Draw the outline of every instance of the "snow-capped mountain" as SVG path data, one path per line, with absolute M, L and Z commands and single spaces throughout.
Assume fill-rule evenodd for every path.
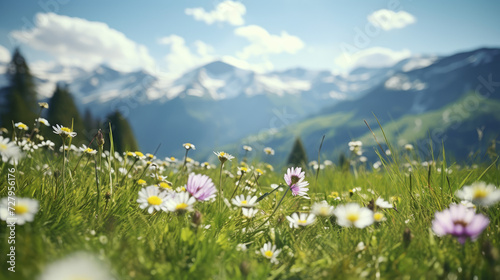
M 189 96 L 215 100 L 230 99 L 242 96 L 269 95 L 283 96 L 290 95 L 304 95 L 313 100 L 332 102 L 339 100 L 357 98 L 366 90 L 377 84 L 388 75 L 387 69 L 357 69 L 349 74 L 334 74 L 329 71 L 316 71 L 298 68 L 262 74 L 240 68 L 222 61 L 215 61 L 188 72 L 176 79 L 166 78 L 146 71 L 120 72 L 104 65 L 98 67 L 90 71 L 75 67 L 64 67 L 59 65 L 34 71 L 37 81 L 39 92 L 41 98 L 48 98 L 52 95 L 56 83 L 66 83 L 81 106 L 86 107 L 95 107 L 119 100 L 133 99 L 137 103 L 145 104 L 151 102 L 166 102 L 178 97 L 182 98 Z
M 292 126 L 283 129 L 273 134 L 269 134 L 269 138 L 259 137 L 259 143 L 277 148 L 275 153 L 285 156 L 289 152 L 295 135 L 300 135 L 306 148 L 312 157 L 317 155 L 317 144 L 322 135 L 327 135 L 323 149 L 324 153 L 345 152 L 347 143 L 353 139 L 363 140 L 364 144 L 376 146 L 371 133 L 365 125 L 365 119 L 377 133 L 378 121 L 382 124 L 386 136 L 392 144 L 411 143 L 426 156 L 433 158 L 428 154 L 431 143 L 438 152 L 442 144 L 458 159 L 465 159 L 472 152 L 477 152 L 479 146 L 478 133 L 481 132 L 483 149 L 498 137 L 498 129 L 500 125 L 500 96 L 499 92 L 500 78 L 500 49 L 484 48 L 443 57 L 425 57 L 411 58 L 385 70 L 390 74 L 356 100 L 346 100 L 324 108 L 319 113 L 311 115 Z M 372 69 L 356 69 L 353 74 L 362 75 L 368 73 L 375 76 Z M 366 154 L 374 159 L 377 157 L 374 152 Z M 383 144 L 384 136 L 379 135 L 378 139 Z
M 387 68 L 357 68 L 346 74 L 336 74 L 329 71 L 321 71 L 297 68 L 267 73 L 257 73 L 247 69 L 242 69 L 223 61 L 215 61 L 187 72 L 178 78 L 172 78 L 161 74 L 142 71 L 122 72 L 103 65 L 91 70 L 57 65 L 33 69 L 41 100 L 51 96 L 57 82 L 67 83 L 81 112 L 88 109 L 96 116 L 101 118 L 118 109 L 129 119 L 142 149 L 152 151 L 160 141 L 165 154 L 177 151 L 183 142 L 202 143 L 208 148 L 236 141 L 247 135 L 269 130 L 276 130 L 307 117 L 331 112 L 337 108 L 370 115 L 374 108 L 385 108 L 395 116 L 432 110 L 455 99 L 441 92 L 463 92 L 474 87 L 475 70 L 485 68 L 495 71 L 494 66 L 498 56 L 499 49 L 482 49 L 446 57 L 428 56 L 413 56 Z M 8 84 L 5 75 L 0 75 L 0 86 Z M 0 65 L 1 70 L 7 67 Z

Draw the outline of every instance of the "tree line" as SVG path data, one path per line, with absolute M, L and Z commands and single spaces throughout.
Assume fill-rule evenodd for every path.
M 51 126 L 58 124 L 72 129 L 78 133 L 78 137 L 74 138 L 72 143 L 76 145 L 89 145 L 99 129 L 103 132 L 109 132 L 109 126 L 111 123 L 114 147 L 116 152 L 133 151 L 138 150 L 138 145 L 129 123 L 119 111 L 112 112 L 103 121 L 91 115 L 91 111 L 87 108 L 82 116 L 75 103 L 69 88 L 67 84 L 57 83 L 54 93 L 50 99 L 46 101 L 50 107 L 42 112 L 38 102 L 43 100 L 39 100 L 37 92 L 36 79 L 31 72 L 28 63 L 18 48 L 16 48 L 8 65 L 6 74 L 9 84 L 5 87 L 0 89 L 0 109 L 0 126 L 10 131 L 15 129 L 14 123 L 21 122 L 29 126 L 30 130 L 35 129 L 35 119 L 41 117 L 47 119 Z M 47 128 L 41 128 L 41 135 L 59 145 L 62 143 L 60 138 L 52 132 L 52 127 Z M 110 142 L 108 138 L 105 145 L 109 146 Z

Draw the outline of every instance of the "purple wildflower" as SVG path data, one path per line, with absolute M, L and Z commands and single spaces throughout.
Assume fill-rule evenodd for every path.
M 432 230 L 439 236 L 450 234 L 458 238 L 458 241 L 462 244 L 464 244 L 467 238 L 470 238 L 473 242 L 489 224 L 489 219 L 485 216 L 481 214 L 476 214 L 474 210 L 468 208 L 462 204 L 454 205 L 449 206 L 451 207 L 441 212 L 436 212 L 435 218 L 432 223 Z
M 199 201 L 205 201 L 211 199 L 215 197 L 217 191 L 215 186 L 210 177 L 200 174 L 195 175 L 193 172 L 189 176 L 188 181 L 185 187 L 186 191 L 188 192 Z
M 289 168 L 288 167 L 287 172 L 284 176 L 284 179 L 287 184 L 290 188 L 294 196 L 299 195 L 309 199 L 306 192 L 310 189 L 305 187 L 309 185 L 308 181 L 304 181 L 305 176 L 305 172 L 302 171 L 300 167 L 296 167 L 298 168 Z

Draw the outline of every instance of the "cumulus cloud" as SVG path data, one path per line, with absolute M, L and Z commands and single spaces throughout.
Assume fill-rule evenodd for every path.
M 269 33 L 268 31 L 261 27 L 256 25 L 250 25 L 248 26 L 240 27 L 235 29 L 234 33 L 239 36 L 246 38 L 250 43 L 250 45 L 246 46 L 242 51 L 237 54 L 241 59 L 247 59 L 253 56 L 260 56 L 270 54 L 275 54 L 286 53 L 293 54 L 304 48 L 305 44 L 299 37 L 291 35 L 284 31 L 282 31 L 280 35 L 274 35 Z
M 343 53 L 335 59 L 336 64 L 344 68 L 366 67 L 371 68 L 387 67 L 391 66 L 400 61 L 411 56 L 411 52 L 409 50 L 405 49 L 399 51 L 395 51 L 387 48 L 379 47 L 375 47 L 367 49 L 361 50 L 353 54 Z
M 6 63 L 10 62 L 11 58 L 10 52 L 9 52 L 7 48 L 6 48 L 1 45 L 0 46 L 0 63 Z
M 74 65 L 86 68 L 91 68 L 99 64 L 105 63 L 118 70 L 125 71 L 129 71 L 141 68 L 151 70 L 155 68 L 154 60 L 150 55 L 147 48 L 143 45 L 137 43 L 128 38 L 122 33 L 101 22 L 91 21 L 80 18 L 64 16 L 51 13 L 40 13 L 36 15 L 36 22 L 34 27 L 29 30 L 16 30 L 10 34 L 19 41 L 35 49 L 45 51 L 51 54 L 57 58 L 58 62 L 64 65 Z
M 381 9 L 374 12 L 368 16 L 368 21 L 374 25 L 379 27 L 385 30 L 398 29 L 403 28 L 408 25 L 416 22 L 416 18 L 408 12 L 402 11 L 396 12 L 389 10 L 385 9 Z
M 214 10 L 208 12 L 204 9 L 200 7 L 196 8 L 189 8 L 185 9 L 186 15 L 190 15 L 194 17 L 194 19 L 199 21 L 203 21 L 207 24 L 211 25 L 215 22 L 226 22 L 232 25 L 243 25 L 244 23 L 243 15 L 246 13 L 246 7 L 242 3 L 231 1 L 225 1 L 220 3 L 216 6 Z
M 170 49 L 169 53 L 165 56 L 168 72 L 175 74 L 181 74 L 186 71 L 193 68 L 209 62 L 215 59 L 213 52 L 214 52 L 213 47 L 201 41 L 194 42 L 195 51 L 192 51 L 190 47 L 187 46 L 183 37 L 174 34 L 169 36 L 161 38 L 159 41 L 160 44 L 168 45 Z

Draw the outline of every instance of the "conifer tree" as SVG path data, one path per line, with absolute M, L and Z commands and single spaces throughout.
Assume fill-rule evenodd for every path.
M 70 128 L 73 126 L 73 131 L 77 132 L 77 137 L 73 139 L 72 144 L 78 145 L 76 144 L 88 143 L 89 139 L 89 136 L 85 135 L 85 127 L 79 112 L 67 87 L 68 86 L 62 86 L 58 84 L 52 97 L 49 103 L 49 108 L 47 118 L 52 127 L 57 124 Z M 58 136 L 50 132 L 47 136 L 56 143 L 62 144 Z
M 5 109 L 3 107 L 2 124 L 5 127 L 12 127 L 11 122 L 22 122 L 26 124 L 31 128 L 38 113 L 37 98 L 36 87 L 34 82 L 34 78 L 31 74 L 30 70 L 26 61 L 18 49 L 16 49 L 8 66 L 7 75 L 9 81 L 9 85 L 6 91 Z
M 295 140 L 294 144 L 287 161 L 288 165 L 299 166 L 304 166 L 306 165 L 308 161 L 306 152 L 303 146 L 302 142 L 298 136 Z
M 133 132 L 129 123 L 118 110 L 106 117 L 111 124 L 113 137 L 114 149 L 117 152 L 122 153 L 126 151 L 134 151 L 138 150 L 138 146 Z M 105 141 L 106 149 L 109 149 L 109 141 Z M 104 125 L 108 125 L 106 122 Z

